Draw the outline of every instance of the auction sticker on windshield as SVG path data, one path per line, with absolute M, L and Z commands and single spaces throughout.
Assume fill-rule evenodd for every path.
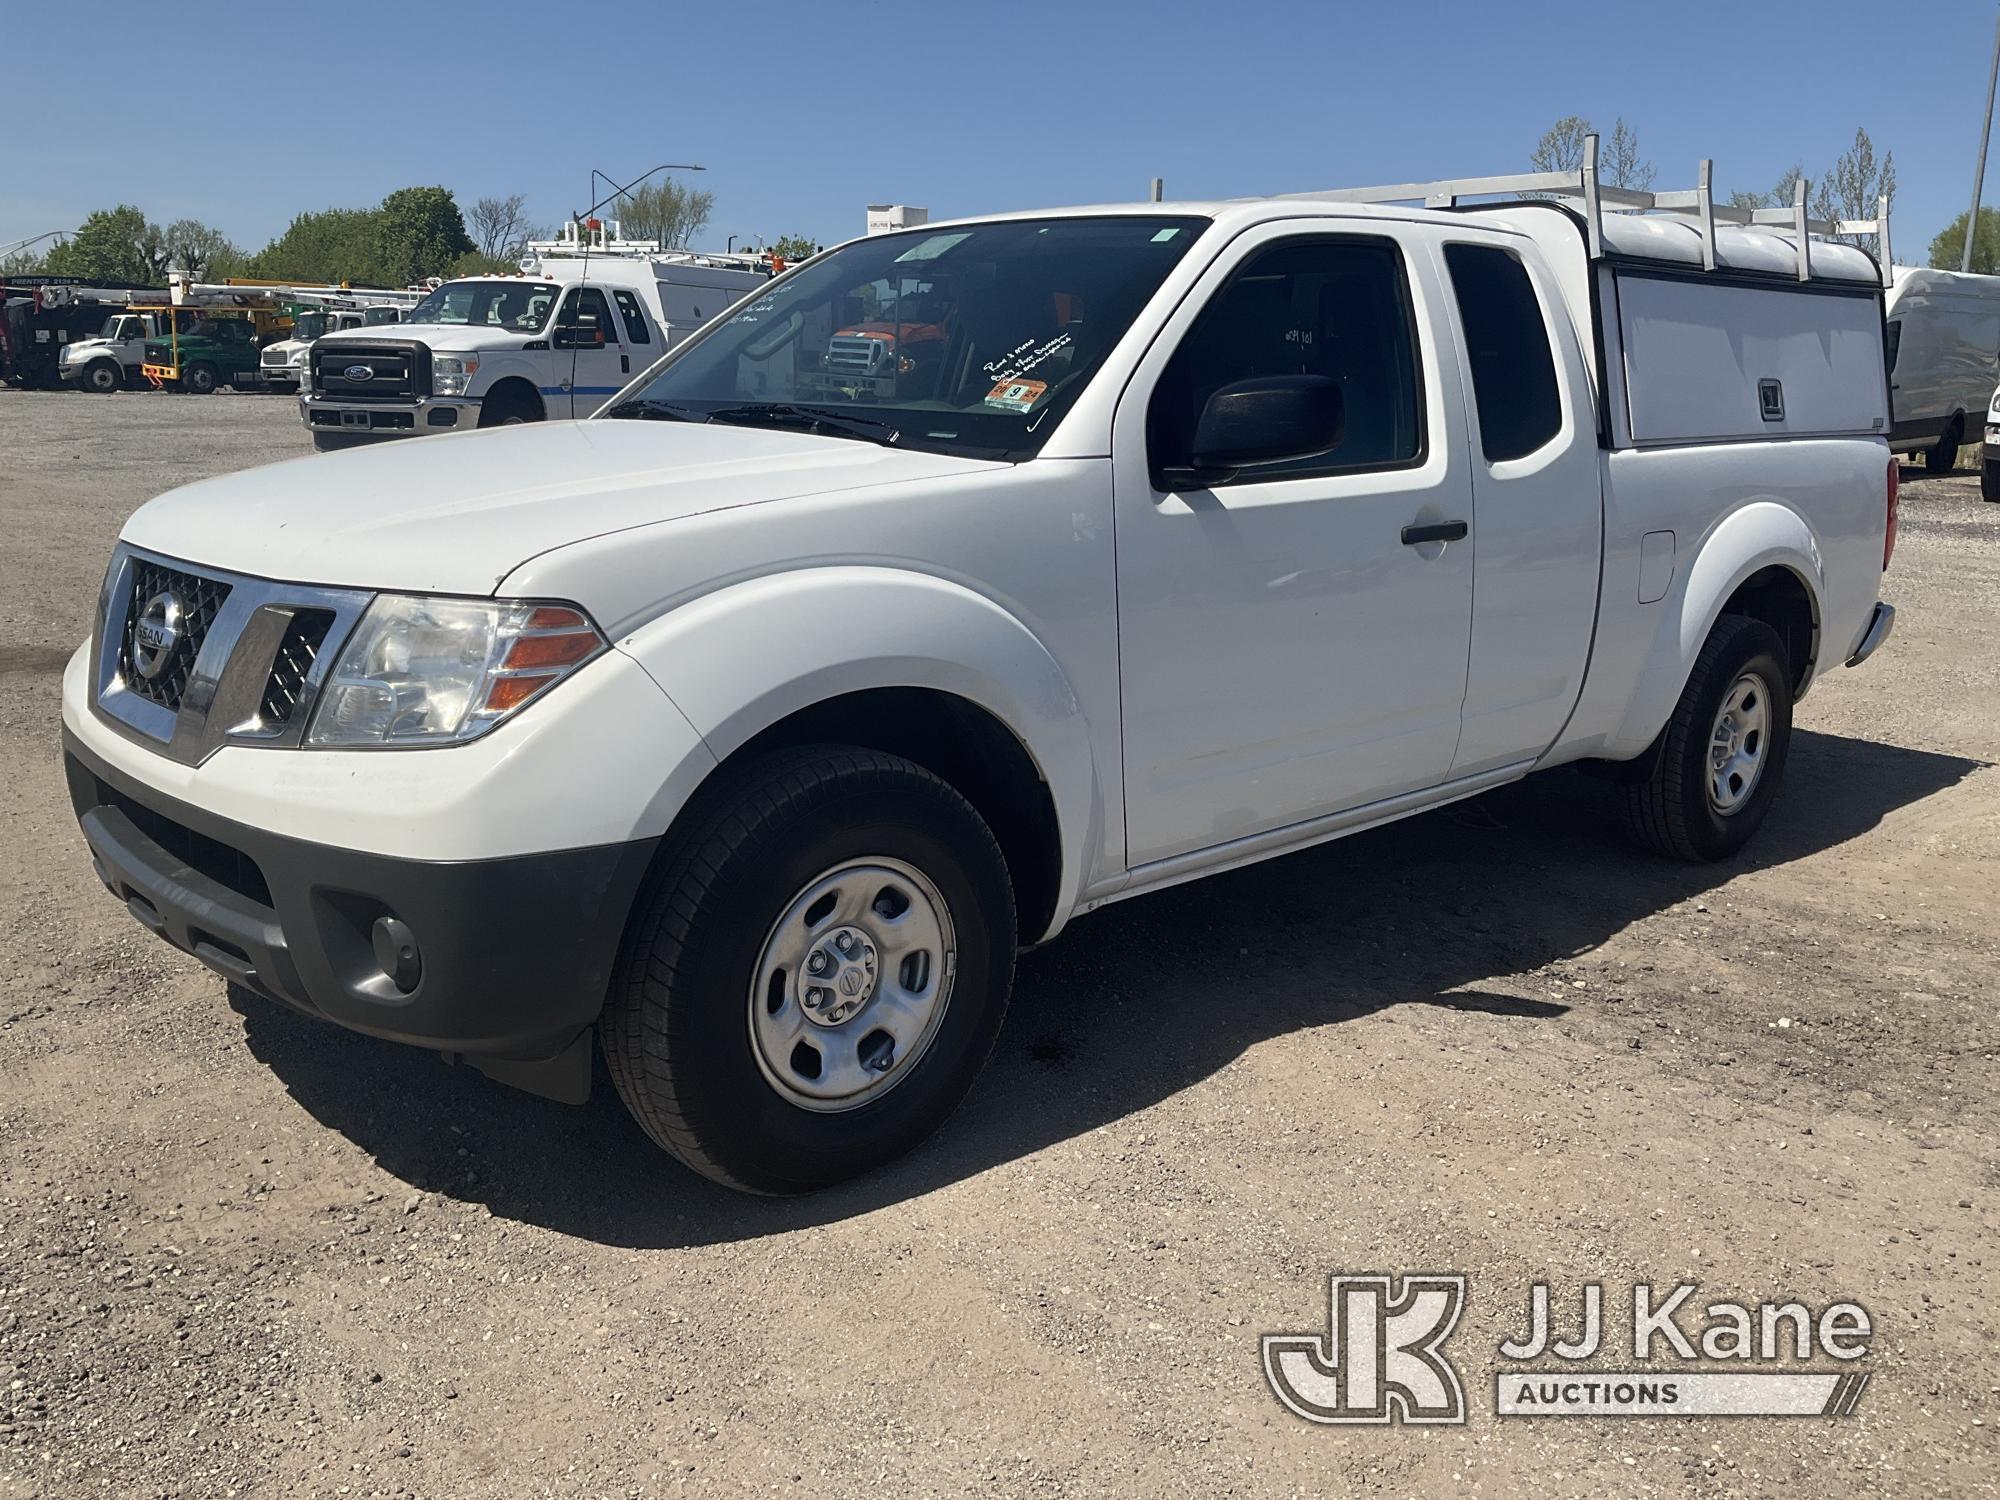
M 1034 405 L 1049 390 L 1046 382 L 1031 380 L 1003 380 L 996 384 L 984 399 L 984 406 L 1026 414 Z

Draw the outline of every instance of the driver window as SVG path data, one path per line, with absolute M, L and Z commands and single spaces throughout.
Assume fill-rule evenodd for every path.
M 1344 399 L 1344 429 L 1340 445 L 1327 454 L 1245 470 L 1237 482 L 1407 466 L 1421 461 L 1423 442 L 1412 312 L 1400 252 L 1391 242 L 1369 240 L 1287 241 L 1254 253 L 1204 309 L 1161 374 L 1147 410 L 1148 463 L 1154 472 L 1186 464 L 1195 428 L 1209 397 L 1224 384 L 1261 376 L 1312 374 L 1337 379 Z
M 560 333 L 581 335 L 577 342 L 587 346 L 616 342 L 616 335 L 612 324 L 609 306 L 601 291 L 594 287 L 574 288 L 565 300 L 558 329 Z

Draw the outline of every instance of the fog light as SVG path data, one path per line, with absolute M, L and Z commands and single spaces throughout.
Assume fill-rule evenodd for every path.
M 428 413 L 427 420 L 429 426 L 436 427 L 453 427 L 457 424 L 458 416 L 457 410 L 453 408 L 438 408 Z
M 413 992 L 421 980 L 422 964 L 420 953 L 413 933 L 406 923 L 392 915 L 376 918 L 371 934 L 374 957 L 378 966 L 401 993 L 408 994 Z

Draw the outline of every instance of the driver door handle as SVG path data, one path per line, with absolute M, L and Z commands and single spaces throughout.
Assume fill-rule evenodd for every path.
M 1462 540 L 1469 534 L 1469 525 L 1465 520 L 1452 521 L 1406 526 L 1401 530 L 1401 540 L 1404 545 L 1412 546 L 1433 542 L 1446 542 Z

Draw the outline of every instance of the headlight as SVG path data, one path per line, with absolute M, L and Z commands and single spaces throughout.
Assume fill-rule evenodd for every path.
M 344 648 L 322 690 L 306 740 L 311 746 L 386 747 L 460 743 L 485 733 L 607 647 L 603 637 L 582 610 L 567 604 L 477 600 L 384 594 L 375 598 Z
M 309 346 L 291 352 L 286 359 L 287 366 L 302 368 L 307 364 L 309 354 Z
M 471 377 L 479 367 L 478 357 L 469 355 L 434 355 L 432 366 L 433 392 L 438 395 L 463 395 L 466 391 Z

